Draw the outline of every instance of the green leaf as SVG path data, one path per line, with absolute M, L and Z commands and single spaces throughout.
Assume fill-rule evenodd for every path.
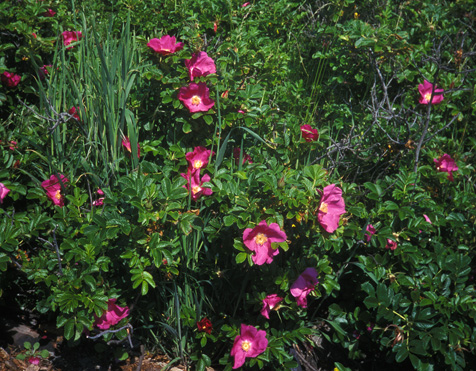
M 247 258 L 248 254 L 244 252 L 240 252 L 242 253 L 238 253 L 235 258 L 236 263 L 239 264 L 243 263 Z

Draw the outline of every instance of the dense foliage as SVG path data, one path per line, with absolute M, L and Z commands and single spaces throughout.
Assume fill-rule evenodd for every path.
M 0 95 L 0 293 L 29 292 L 17 297 L 21 305 L 54 317 L 72 346 L 81 341 L 97 341 L 98 350 L 116 352 L 116 357 L 127 358 L 131 329 L 140 342 L 200 371 L 209 366 L 290 369 L 302 361 L 292 350 L 295 344 L 322 346 L 344 356 L 330 365 L 340 370 L 397 362 L 419 370 L 442 369 L 462 370 L 475 359 L 476 186 L 475 169 L 476 130 L 471 120 L 476 111 L 475 15 L 471 0 L 449 1 L 344 0 L 297 2 L 282 0 L 243 3 L 229 0 L 156 2 L 148 0 L 74 2 L 25 0 L 0 3 L 0 71 L 3 80 Z M 105 345 L 111 339 L 125 340 L 119 345 Z

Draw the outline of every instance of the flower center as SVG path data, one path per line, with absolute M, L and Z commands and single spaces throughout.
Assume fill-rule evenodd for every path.
M 268 238 L 262 233 L 258 233 L 258 234 L 255 238 L 255 242 L 260 245 L 262 245 L 267 242 Z
M 201 98 L 198 96 L 196 95 L 191 98 L 191 103 L 194 105 L 199 105 L 201 102 Z
M 60 191 L 61 193 L 61 190 L 57 190 L 54 197 L 59 200 L 61 199 L 61 196 L 62 198 Z
M 202 167 L 203 163 L 201 160 L 196 160 L 194 163 L 194 168 L 196 169 L 200 169 Z
M 324 213 L 327 213 L 328 211 L 328 207 L 327 203 L 323 202 L 322 202 L 319 208 L 320 211 Z
M 192 193 L 195 194 L 201 191 L 201 187 L 199 186 L 195 186 L 193 187 L 192 188 Z
M 241 345 L 243 351 L 244 350 L 246 352 L 250 350 L 251 346 L 251 343 L 249 341 L 245 340 L 246 341 L 243 341 Z
M 431 93 L 427 93 L 424 95 L 424 99 L 429 102 L 431 98 Z

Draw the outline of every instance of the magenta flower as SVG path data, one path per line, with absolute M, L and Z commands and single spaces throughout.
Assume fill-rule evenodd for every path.
M 178 95 L 178 99 L 188 108 L 191 113 L 207 111 L 214 106 L 214 102 L 209 96 L 209 89 L 203 81 L 197 84 L 192 82 L 186 87 L 180 88 Z
M 97 200 L 93 201 L 92 205 L 96 207 L 101 206 L 103 206 L 105 197 L 99 197 Z M 100 196 L 104 196 L 104 192 L 100 189 L 98 187 L 97 194 Z
M 128 137 L 126 135 L 122 141 L 122 146 L 130 153 L 128 154 L 132 154 L 131 147 L 131 143 Z M 141 144 L 137 143 L 137 158 L 140 158 L 140 145 Z
M 433 84 L 432 84 L 425 79 L 423 84 L 419 84 L 418 87 L 421 97 L 419 101 L 420 104 L 424 104 L 426 105 L 430 103 L 433 104 L 437 104 L 442 102 L 444 98 L 443 94 L 444 90 L 445 89 L 437 89 L 435 85 L 435 87 L 432 100 L 431 97 L 433 89 Z M 430 100 L 431 99 L 431 103 Z
M 318 211 L 318 220 L 320 224 L 328 233 L 332 233 L 338 228 L 339 224 L 340 216 L 346 212 L 345 207 L 345 203 L 342 197 L 342 190 L 334 184 L 326 186 L 323 190 Z
M 240 154 L 241 150 L 239 147 L 235 147 L 233 151 L 233 156 L 235 160 L 235 163 L 238 164 L 239 162 Z M 248 154 L 244 153 L 242 159 L 242 165 L 243 165 L 247 162 L 250 164 L 254 163 L 253 162 L 251 158 Z
M 246 2 L 241 5 L 242 8 L 246 7 L 250 5 L 250 2 Z
M 80 115 L 79 117 L 80 108 L 78 107 L 74 107 L 73 105 L 68 111 L 69 114 L 73 116 L 76 120 L 80 121 Z
M 18 146 L 17 147 L 17 142 L 15 141 L 10 141 L 9 144 L 10 142 L 9 150 L 14 151 Z
M 189 71 L 189 75 L 191 82 L 196 77 L 205 76 L 216 73 L 216 67 L 213 59 L 208 56 L 206 52 L 199 52 L 193 54 L 191 59 L 185 60 L 185 64 Z
M 367 224 L 366 231 L 369 233 L 365 235 L 367 242 L 370 242 L 372 236 L 376 233 L 376 229 L 372 226 L 374 225 L 369 224 L 368 226 Z
M 194 148 L 193 152 L 186 153 L 186 158 L 189 163 L 189 170 L 199 170 L 206 167 L 208 163 L 210 156 L 216 153 L 208 150 L 204 147 L 198 146 Z
M 52 65 L 45 65 L 41 67 L 40 66 L 38 73 L 39 71 L 39 76 L 40 80 L 44 80 L 49 73 L 48 71 L 48 67 L 52 67 Z
M 5 198 L 10 191 L 3 183 L 0 183 L 0 204 L 3 203 L 4 198 Z
M 307 308 L 307 297 L 310 292 L 314 290 L 316 284 L 318 284 L 317 276 L 318 274 L 315 268 L 310 267 L 305 269 L 304 271 L 293 284 L 290 289 L 291 293 L 296 299 L 297 305 L 303 308 Z
M 80 31 L 64 31 L 62 34 L 63 38 L 63 42 L 64 46 L 67 46 L 71 44 L 72 42 L 80 40 L 82 37 L 82 32 Z M 74 47 L 72 46 L 71 46 L 66 49 L 71 49 Z
M 186 188 L 191 193 L 191 197 L 193 201 L 197 201 L 202 195 L 208 196 L 213 193 L 211 189 L 202 187 L 203 184 L 210 181 L 210 176 L 206 173 L 200 180 L 200 170 L 195 170 L 191 172 L 189 170 L 186 174 L 182 173 L 181 176 L 187 180 L 187 184 L 182 187 Z
M 49 179 L 42 182 L 41 185 L 45 190 L 47 192 L 47 196 L 52 200 L 55 205 L 62 207 L 64 206 L 64 195 L 61 194 L 61 187 L 66 185 L 69 181 L 64 175 L 60 174 L 60 180 L 54 173 Z
M 282 301 L 284 299 L 276 294 L 271 294 L 266 297 L 266 298 L 262 300 L 263 306 L 261 310 L 261 314 L 266 318 L 269 319 L 269 315 L 270 311 L 277 307 L 278 303 Z
M 13 88 L 17 86 L 21 80 L 21 76 L 17 75 L 12 72 L 4 71 L 1 76 L 1 81 L 3 85 L 9 88 Z
M 272 223 L 268 226 L 266 220 L 262 220 L 254 229 L 248 228 L 243 231 L 243 240 L 246 247 L 254 253 L 252 257 L 253 262 L 257 265 L 262 265 L 265 263 L 269 264 L 273 261 L 273 257 L 279 254 L 279 250 L 271 248 L 271 243 L 277 243 L 286 241 L 287 237 L 284 231 L 282 231 L 277 223 Z
M 57 13 L 54 10 L 50 9 L 47 10 L 47 11 L 41 14 L 41 16 L 48 17 L 52 17 Z
M 99 318 L 94 314 L 95 320 L 93 326 L 96 326 L 102 330 L 106 330 L 120 322 L 121 320 L 129 315 L 129 307 L 121 307 L 115 304 L 116 300 L 115 298 L 108 300 L 107 305 L 108 303 L 108 309 Z
M 254 358 L 265 351 L 268 345 L 268 341 L 266 338 L 266 332 L 263 330 L 257 330 L 255 327 L 242 324 L 240 334 L 235 339 L 231 352 L 231 356 L 234 357 L 234 364 L 233 369 L 241 367 L 245 362 L 246 358 Z
M 33 365 L 39 365 L 40 361 L 40 358 L 38 357 L 29 357 L 28 360 L 29 363 Z
M 164 35 L 159 39 L 155 38 L 150 40 L 147 45 L 150 48 L 155 52 L 160 54 L 164 56 L 171 54 L 183 49 L 184 44 L 181 42 L 176 42 L 175 36 Z
M 306 142 L 310 142 L 315 141 L 319 138 L 319 135 L 317 129 L 313 129 L 310 125 L 306 124 L 307 125 L 302 125 L 300 128 L 303 140 L 304 138 Z
M 434 159 L 436 166 L 437 171 L 442 172 L 447 172 L 448 174 L 448 180 L 452 181 L 453 182 L 454 180 L 452 172 L 458 170 L 458 168 L 455 162 L 451 157 L 451 156 L 445 153 L 445 154 L 438 159 Z
M 392 250 L 392 251 L 396 249 L 397 247 L 397 242 L 389 239 L 387 239 L 387 243 L 385 248 L 388 249 Z
M 423 216 L 426 222 L 430 223 L 431 225 L 432 223 L 432 222 L 429 217 L 425 214 L 423 214 Z

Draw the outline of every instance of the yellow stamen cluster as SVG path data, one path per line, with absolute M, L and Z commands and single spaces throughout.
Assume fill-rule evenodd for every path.
M 194 95 L 191 99 L 191 103 L 194 105 L 199 105 L 201 103 L 201 99 L 200 97 L 195 95 L 195 97 Z
M 201 191 L 201 187 L 199 186 L 195 186 L 193 187 L 192 188 L 192 193 L 195 194 Z
M 256 237 L 255 238 L 255 242 L 260 245 L 262 245 L 267 242 L 268 238 L 262 233 L 258 233 Z
M 241 345 L 243 351 L 244 350 L 246 352 L 250 350 L 251 346 L 251 343 L 249 341 L 245 340 L 246 341 L 243 341 Z
M 327 203 L 323 202 L 322 202 L 319 208 L 320 211 L 324 213 L 327 213 L 328 211 L 328 207 Z
M 203 164 L 204 163 L 200 160 L 196 160 L 194 163 L 194 167 L 195 169 L 199 169 L 202 168 Z

